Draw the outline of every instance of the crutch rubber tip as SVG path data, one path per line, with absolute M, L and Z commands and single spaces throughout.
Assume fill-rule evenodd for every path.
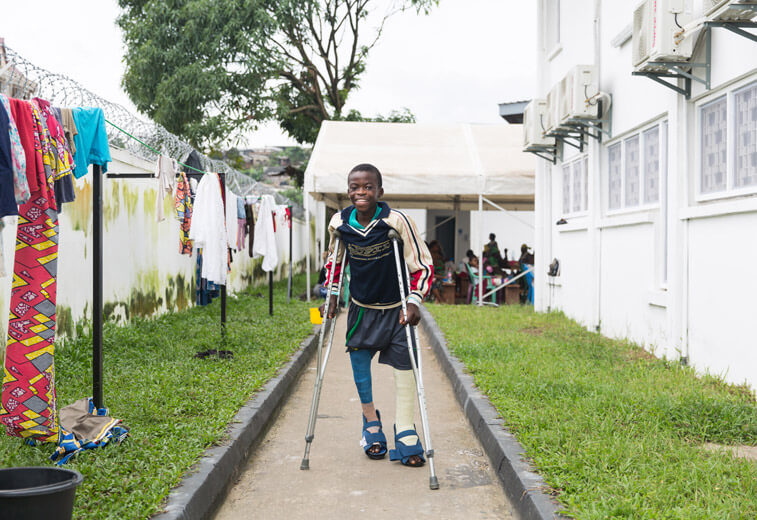
M 309 470 L 309 459 L 303 459 L 301 463 L 300 469 L 303 470 Z M 438 487 L 438 484 L 437 485 Z
M 437 490 L 439 489 L 439 485 L 438 480 L 436 476 L 431 476 L 429 482 L 429 486 L 431 490 Z

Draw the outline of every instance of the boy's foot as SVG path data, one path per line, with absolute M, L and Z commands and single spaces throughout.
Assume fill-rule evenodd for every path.
M 426 462 L 417 455 L 412 455 L 414 456 L 409 457 L 406 464 L 405 465 L 413 467 L 419 467 L 424 465 L 425 463 Z

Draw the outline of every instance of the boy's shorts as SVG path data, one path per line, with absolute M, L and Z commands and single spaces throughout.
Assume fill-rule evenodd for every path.
M 387 364 L 399 370 L 412 370 L 407 343 L 405 326 L 399 324 L 399 317 L 402 310 L 401 306 L 382 310 L 362 307 L 350 302 L 347 321 L 347 351 L 355 349 L 365 349 L 379 352 L 379 363 Z M 411 335 L 413 345 L 416 339 Z

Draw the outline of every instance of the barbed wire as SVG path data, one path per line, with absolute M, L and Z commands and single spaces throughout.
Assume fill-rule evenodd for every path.
M 139 117 L 123 106 L 108 100 L 83 87 L 80 83 L 62 74 L 51 72 L 30 62 L 11 48 L 4 46 L 7 62 L 4 67 L 0 67 L 0 83 L 5 83 L 11 95 L 21 98 L 41 97 L 56 105 L 67 107 L 84 106 L 102 108 L 108 121 L 112 123 L 106 129 L 110 145 L 127 151 L 135 156 L 154 163 L 159 156 L 147 147 L 118 129 L 122 129 L 151 147 L 183 163 L 195 148 L 153 121 Z M 235 169 L 223 161 L 212 159 L 197 151 L 204 171 L 224 173 L 227 186 L 240 196 L 271 194 L 278 204 L 288 204 L 293 206 L 295 216 L 302 217 L 303 208 L 282 195 L 271 186 L 258 182 Z

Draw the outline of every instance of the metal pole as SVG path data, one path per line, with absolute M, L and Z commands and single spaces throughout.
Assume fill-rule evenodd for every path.
M 100 165 L 94 164 L 93 169 L 93 309 L 92 313 L 93 331 L 93 357 L 92 361 L 93 379 L 93 398 L 94 404 L 97 409 L 104 407 L 103 388 L 103 351 L 102 347 L 103 331 L 103 280 L 102 269 L 103 265 L 102 204 L 102 174 Z
M 292 217 L 291 206 L 287 206 L 287 211 L 289 227 L 289 270 L 288 277 L 287 300 L 287 304 L 289 304 L 291 296 L 292 286 L 293 254 L 293 224 Z
M 311 299 L 310 272 L 310 256 L 311 252 L 310 247 L 310 222 L 309 199 L 307 191 L 303 189 L 303 199 L 305 215 L 305 225 L 306 247 L 305 263 L 306 271 L 306 301 L 310 303 Z
M 483 248 L 483 244 L 480 249 L 479 265 L 478 269 L 479 273 L 478 296 L 478 305 L 483 306 L 483 289 L 484 269 Z M 479 194 L 478 203 L 478 218 L 479 224 L 478 235 L 483 237 L 483 205 L 482 194 Z
M 221 303 L 221 329 L 222 341 L 225 342 L 226 335 L 227 293 L 227 284 L 223 284 L 220 289 Z M 225 210 L 226 197 L 225 184 L 225 173 L 218 173 L 219 178 L 224 201 L 224 210 Z M 227 255 L 228 253 L 228 246 L 227 248 Z
M 273 317 L 273 271 L 268 272 L 269 292 L 269 315 Z

